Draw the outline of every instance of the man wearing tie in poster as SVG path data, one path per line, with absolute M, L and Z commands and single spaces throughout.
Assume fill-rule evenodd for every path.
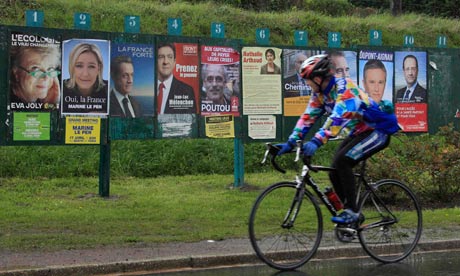
M 407 55 L 403 61 L 403 71 L 407 86 L 397 91 L 396 98 L 396 102 L 401 103 L 419 103 L 426 102 L 426 89 L 421 86 L 417 81 L 418 75 L 418 63 L 417 58 L 413 55 Z
M 140 105 L 130 94 L 132 92 L 134 76 L 134 69 L 132 59 L 127 56 L 117 56 L 111 62 L 111 75 L 114 85 L 114 89 L 111 90 L 110 99 L 110 116 L 115 117 L 133 118 L 142 116 L 142 111 Z
M 307 85 L 305 80 L 300 76 L 299 71 L 301 65 L 307 58 L 307 56 L 302 53 L 298 53 L 297 55 L 296 53 L 295 66 L 295 73 L 292 75 L 286 78 L 284 82 L 284 87 L 286 91 L 286 95 L 287 97 L 294 96 L 309 96 L 311 93 L 311 88 Z
M 176 62 L 176 50 L 174 44 L 165 44 L 159 43 L 157 49 L 157 69 L 158 73 L 157 76 L 158 80 L 157 89 L 157 114 L 192 114 L 196 113 L 196 105 L 194 92 L 191 86 L 177 79 L 173 75 L 173 70 L 175 70 Z

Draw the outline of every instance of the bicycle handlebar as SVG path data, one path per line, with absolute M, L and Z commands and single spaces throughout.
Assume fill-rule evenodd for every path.
M 278 145 L 273 145 L 270 143 L 266 143 L 266 147 L 267 147 L 264 157 L 261 163 L 264 164 L 266 161 L 269 154 L 271 155 L 270 157 L 270 161 L 273 167 L 278 171 L 284 174 L 286 173 L 286 170 L 282 168 L 279 165 L 276 161 L 276 157 L 278 156 L 278 152 L 282 149 L 277 146 Z M 302 160 L 305 165 L 311 170 L 316 172 L 322 168 L 324 167 L 320 166 L 312 166 L 311 163 L 311 157 L 303 156 Z M 303 144 L 301 140 L 298 140 L 296 144 L 297 144 L 295 149 L 291 151 L 291 153 L 295 152 L 296 156 L 294 161 L 297 162 L 299 161 L 302 154 L 301 150 L 302 148 L 302 144 Z

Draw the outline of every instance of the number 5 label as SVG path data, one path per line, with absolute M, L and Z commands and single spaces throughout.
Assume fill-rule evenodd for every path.
M 140 17 L 138 16 L 125 16 L 124 26 L 125 32 L 130 33 L 140 33 Z
M 225 38 L 225 27 L 223 23 L 212 23 L 211 26 L 211 37 L 216 38 Z

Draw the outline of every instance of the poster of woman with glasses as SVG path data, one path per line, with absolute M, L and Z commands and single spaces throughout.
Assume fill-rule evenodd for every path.
M 33 111 L 44 110 L 49 110 L 58 108 L 60 89 L 61 60 L 60 49 L 60 42 L 52 38 L 43 37 L 32 34 L 26 34 L 18 32 L 11 32 L 10 57 L 10 94 L 9 101 L 11 110 Z

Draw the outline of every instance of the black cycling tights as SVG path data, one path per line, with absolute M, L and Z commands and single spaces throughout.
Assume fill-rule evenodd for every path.
M 337 170 L 330 172 L 329 176 L 335 190 L 339 197 L 343 201 L 345 209 L 350 209 L 357 213 L 356 194 L 356 189 L 355 178 L 353 172 L 353 167 L 357 165 L 360 161 L 364 160 L 388 146 L 391 137 L 388 135 L 381 136 L 377 138 L 378 135 L 371 130 L 352 137 L 347 137 L 340 145 L 335 154 L 332 165 Z M 356 146 L 362 148 L 362 154 L 354 159 L 346 155 L 348 152 Z

